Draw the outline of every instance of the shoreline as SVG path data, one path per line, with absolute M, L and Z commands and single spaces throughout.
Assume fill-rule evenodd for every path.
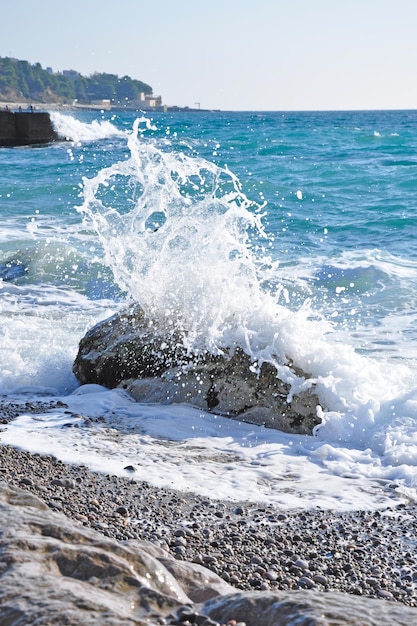
M 29 101 L 17 102 L 4 101 L 0 101 L 0 110 L 9 110 L 14 112 L 20 109 L 24 111 L 32 110 L 31 107 L 32 107 L 34 111 L 63 110 L 77 110 L 76 106 L 59 103 L 41 103 Z M 101 110 L 104 108 L 96 106 L 96 110 Z
M 85 466 L 67 465 L 53 457 L 30 453 L 2 444 L 0 431 L 0 480 L 28 491 L 42 499 L 51 510 L 58 511 L 81 524 L 118 541 L 135 540 L 150 541 L 179 560 L 197 563 L 209 569 L 238 590 L 283 591 L 298 589 L 313 589 L 319 592 L 336 591 L 362 596 L 371 596 L 417 608 L 417 504 L 402 504 L 379 511 L 340 512 L 323 510 L 288 511 L 255 503 L 218 501 L 188 493 L 154 487 L 131 476 L 125 478 L 91 471 Z M 4 400 L 0 404 L 0 422 L 5 424 L 23 412 L 45 412 L 52 406 L 34 402 L 21 405 Z
M 172 113 L 170 112 L 213 113 L 223 112 L 218 109 L 205 109 L 188 107 L 184 107 L 173 105 L 165 105 L 158 107 L 142 107 L 114 105 L 106 106 L 98 104 L 69 104 L 52 102 L 50 103 L 43 103 L 27 101 L 19 102 L 0 101 L 0 110 L 10 110 L 11 112 L 22 111 L 33 111 L 37 112 L 42 111 L 93 111 L 100 112 L 104 111 L 111 112 L 142 112 L 146 113 L 165 112 Z

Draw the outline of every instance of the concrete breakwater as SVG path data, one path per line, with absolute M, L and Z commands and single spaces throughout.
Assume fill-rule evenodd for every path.
M 59 138 L 53 127 L 49 113 L 30 111 L 31 112 L 21 111 L 16 112 L 4 110 L 0 112 L 0 146 L 12 146 L 33 145 L 47 143 L 58 140 Z

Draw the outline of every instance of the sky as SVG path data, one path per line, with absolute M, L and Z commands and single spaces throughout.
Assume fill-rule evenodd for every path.
M 163 104 L 226 110 L 342 110 L 365 109 L 417 109 L 417 0 L 208 0 L 158 0 L 154 3 L 147 0 L 34 0 L 1 0 L 1 18 L 0 57 L 10 56 L 59 71 L 72 68 L 87 76 L 99 72 L 130 76 L 151 85 L 154 95 L 162 95 Z

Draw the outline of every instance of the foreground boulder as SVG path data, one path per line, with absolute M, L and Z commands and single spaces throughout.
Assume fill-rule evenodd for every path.
M 234 589 L 212 573 L 197 564 L 178 563 L 160 548 L 144 542 L 135 541 L 119 543 L 70 520 L 63 515 L 52 511 L 38 497 L 0 481 L 0 624 L 9 626 L 78 625 L 91 624 L 103 626 L 157 624 L 159 618 L 171 614 L 185 604 L 191 605 L 194 597 L 200 601 Z
M 194 359 L 188 354 L 178 333 L 168 326 L 158 325 L 146 319 L 141 308 L 136 305 L 96 325 L 81 340 L 73 368 L 74 373 L 81 384 L 94 383 L 111 388 L 122 386 L 139 402 L 174 403 L 187 403 L 201 409 L 244 421 L 263 425 L 290 433 L 311 434 L 312 430 L 319 422 L 316 413 L 318 398 L 308 386 L 298 394 L 290 396 L 291 388 L 289 384 L 279 379 L 275 367 L 265 362 L 258 372 L 254 371 L 250 357 L 239 348 L 223 356 L 204 355 Z M 298 372 L 301 382 L 305 377 Z
M 156 545 L 137 541 L 117 542 L 70 520 L 60 513 L 51 511 L 38 497 L 0 481 L 0 624 L 10 626 L 138 626 L 163 624 L 178 625 L 186 622 L 209 626 L 225 624 L 232 620 L 251 626 L 287 626 L 292 624 L 302 626 L 360 625 L 365 626 L 408 626 L 417 623 L 417 610 L 397 603 L 333 592 L 320 593 L 316 591 L 302 590 L 291 592 L 238 592 L 210 571 L 198 565 L 175 560 Z

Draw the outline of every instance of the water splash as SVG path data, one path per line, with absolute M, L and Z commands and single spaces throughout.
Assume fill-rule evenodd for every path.
M 201 158 L 174 151 L 171 145 L 145 140 L 144 133 L 151 123 L 145 117 L 137 120 L 128 141 L 131 157 L 104 169 L 93 179 L 84 179 L 84 204 L 79 209 L 92 222 L 104 249 L 105 261 L 112 270 L 117 284 L 132 298 L 137 301 L 151 318 L 163 318 L 182 329 L 190 350 L 196 352 L 207 350 L 215 354 L 232 345 L 241 345 L 251 354 L 260 349 L 261 317 L 278 315 L 274 296 L 261 288 L 261 273 L 275 264 L 264 254 L 268 245 L 268 238 L 262 226 L 261 215 L 263 207 L 248 199 L 242 191 L 239 181 L 233 173 Z M 281 361 L 285 357 L 280 348 Z M 266 327 L 272 326 L 270 318 Z
M 209 353 L 220 354 L 227 348 L 240 346 L 258 367 L 265 361 L 274 365 L 280 378 L 291 385 L 294 394 L 305 385 L 305 377 L 296 375 L 291 365 L 310 375 L 308 385 L 314 385 L 324 409 L 321 413 L 322 426 L 315 432 L 328 441 L 346 441 L 362 447 L 370 445 L 380 452 L 381 440 L 385 436 L 393 399 L 398 398 L 414 387 L 415 371 L 404 363 L 389 364 L 382 359 L 378 362 L 358 353 L 350 342 L 341 340 L 334 331 L 333 324 L 316 311 L 309 299 L 297 308 L 284 297 L 285 290 L 277 279 L 279 262 L 272 260 L 269 252 L 271 240 L 263 227 L 262 218 L 265 207 L 250 200 L 243 192 L 238 178 L 226 167 L 220 167 L 196 155 L 178 151 L 171 142 L 146 135 L 148 129 L 154 130 L 149 120 L 143 118 L 136 120 L 128 139 L 129 157 L 101 170 L 94 178 L 83 180 L 84 203 L 78 210 L 84 215 L 85 227 L 93 226 L 101 243 L 105 263 L 111 268 L 115 281 L 128 297 L 139 303 L 150 318 L 165 322 L 183 335 L 185 348 L 194 354 Z M 405 418 L 416 416 L 414 407 L 399 400 Z

